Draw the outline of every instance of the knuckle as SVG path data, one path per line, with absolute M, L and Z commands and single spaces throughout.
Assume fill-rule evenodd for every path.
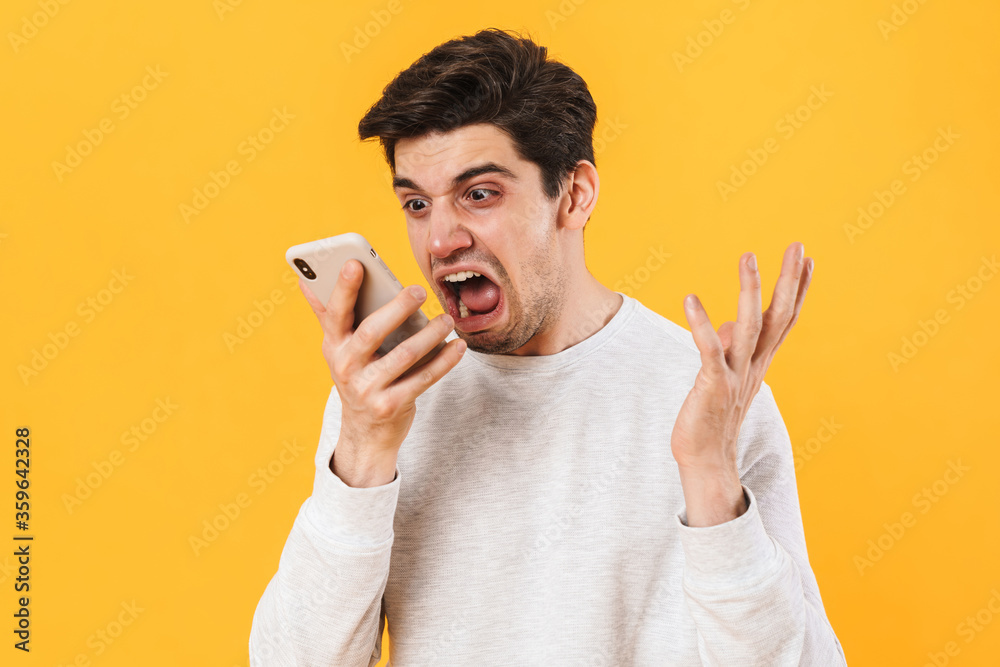
M 379 371 L 379 365 L 375 363 L 365 365 L 360 373 L 360 379 L 364 382 L 366 387 L 368 387 L 372 385 Z
M 394 414 L 395 408 L 394 401 L 385 392 L 381 392 L 371 401 L 371 408 L 373 416 L 379 420 L 387 420 Z
M 349 368 L 349 358 L 344 354 L 337 351 L 333 350 L 331 345 L 327 358 L 332 371 L 336 377 L 343 378 L 347 376 Z
M 395 360 L 393 364 L 396 370 L 402 370 L 409 367 L 414 362 L 417 360 L 417 354 L 410 345 L 402 344 L 397 346 L 394 352 Z
M 366 321 L 363 321 L 356 330 L 354 335 L 357 337 L 358 341 L 367 346 L 373 344 L 375 340 L 376 333 L 372 324 Z

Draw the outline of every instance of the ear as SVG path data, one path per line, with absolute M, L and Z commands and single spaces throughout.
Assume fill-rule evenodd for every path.
M 582 160 L 577 163 L 576 170 L 568 175 L 566 189 L 562 196 L 559 212 L 559 226 L 568 229 L 582 229 L 590 217 L 592 211 L 596 205 L 599 192 L 599 177 L 595 166 L 587 160 Z

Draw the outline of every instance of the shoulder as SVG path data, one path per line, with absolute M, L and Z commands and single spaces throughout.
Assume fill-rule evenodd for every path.
M 678 376 L 682 376 L 690 387 L 702 365 L 701 354 L 690 330 L 652 310 L 636 300 L 636 309 L 632 330 L 635 341 L 641 339 L 647 341 L 646 347 L 639 357 L 647 363 L 665 363 Z M 770 386 L 763 381 L 748 410 L 746 421 L 752 425 L 750 430 L 756 430 L 766 435 L 783 428 L 783 422 Z
M 700 352 L 690 331 L 680 324 L 671 320 L 646 306 L 634 298 L 635 303 L 633 316 L 620 343 L 631 349 L 637 363 L 668 368 L 682 376 L 690 376 L 691 381 L 701 366 Z

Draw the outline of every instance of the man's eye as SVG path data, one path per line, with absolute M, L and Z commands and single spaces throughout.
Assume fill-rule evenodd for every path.
M 499 195 L 499 192 L 494 190 L 483 188 L 477 188 L 470 191 L 470 195 L 474 201 L 480 202 L 486 200 L 490 194 Z M 474 195 L 477 193 L 484 195 L 478 197 Z
M 404 203 L 403 208 L 408 209 L 413 212 L 417 212 L 421 210 L 426 207 L 426 203 L 422 200 L 418 199 L 413 199 Z M 419 204 L 421 205 L 417 208 L 412 207 L 411 204 Z

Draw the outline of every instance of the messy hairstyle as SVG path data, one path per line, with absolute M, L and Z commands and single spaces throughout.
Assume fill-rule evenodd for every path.
M 445 132 L 473 123 L 490 123 L 511 137 L 520 157 L 540 167 L 543 192 L 552 200 L 562 192 L 565 177 L 576 168 L 578 161 L 587 160 L 595 165 L 592 136 L 596 121 L 596 106 L 584 80 L 565 64 L 547 58 L 547 48 L 509 31 L 490 28 L 440 44 L 398 74 L 382 91 L 382 96 L 367 112 L 358 125 L 360 140 L 378 137 L 390 168 L 395 176 L 395 144 L 399 139 L 419 137 L 433 131 Z

